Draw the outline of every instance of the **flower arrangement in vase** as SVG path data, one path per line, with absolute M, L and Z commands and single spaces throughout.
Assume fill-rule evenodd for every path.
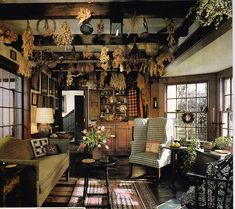
M 81 132 L 84 134 L 82 142 L 80 144 L 80 148 L 88 148 L 88 150 L 92 151 L 93 155 L 93 159 L 97 160 L 101 158 L 102 156 L 102 150 L 104 149 L 108 150 L 109 148 L 108 144 L 112 137 L 114 137 L 115 136 L 111 134 L 110 131 L 105 128 L 105 126 L 99 126 L 95 125 L 90 128 L 88 129 L 90 130 L 85 129 Z M 95 155 L 97 156 L 94 156 Z

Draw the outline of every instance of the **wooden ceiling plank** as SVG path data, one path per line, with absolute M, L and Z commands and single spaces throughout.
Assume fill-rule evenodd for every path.
M 180 18 L 184 17 L 188 12 L 189 8 L 194 5 L 195 0 L 184 0 L 180 1 L 172 1 L 142 2 L 117 2 L 99 3 L 95 3 L 91 4 L 92 17 L 93 19 L 100 18 L 118 19 L 123 18 L 128 18 L 132 17 L 135 13 L 139 16 L 149 17 L 174 18 Z M 78 12 L 81 7 L 88 7 L 89 4 L 85 3 L 46 3 L 42 4 L 38 3 L 31 4 L 1 4 L 0 9 L 0 20 L 13 20 L 36 19 L 63 19 L 76 18 Z

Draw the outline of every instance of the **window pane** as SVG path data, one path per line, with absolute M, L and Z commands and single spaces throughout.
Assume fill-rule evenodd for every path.
M 197 98 L 197 111 L 199 111 L 199 112 L 204 110 L 207 105 L 207 98 Z
M 176 98 L 176 85 L 169 85 L 167 88 L 167 98 Z
M 0 110 L 0 125 L 1 127 L 3 123 L 3 119 L 2 121 L 3 117 L 3 112 L 1 107 Z M 1 134 L 0 136 L 1 138 Z
M 16 85 L 15 83 L 16 86 L 16 90 L 20 92 L 22 92 L 22 78 L 18 76 L 17 75 L 16 81 Z
M 20 140 L 22 138 L 23 134 L 22 129 L 23 131 L 22 126 L 23 125 L 18 125 L 17 127 L 16 125 L 16 130 L 15 137 L 19 138 Z
M 176 100 L 174 99 L 168 99 L 167 108 L 168 112 L 175 112 L 176 108 Z
M 197 96 L 200 97 L 206 97 L 207 95 L 207 84 L 205 83 L 201 83 L 197 84 Z
M 181 127 L 178 127 L 177 130 L 177 139 L 184 139 L 185 141 L 186 137 L 185 139 L 186 135 L 185 128 Z
M 18 108 L 22 108 L 22 93 L 20 93 L 16 92 L 15 94 L 16 104 L 17 109 Z
M 168 113 L 167 116 L 167 118 L 174 119 L 176 118 L 176 114 L 174 113 Z
M 186 97 L 186 85 L 177 85 L 177 98 L 181 98 Z
M 177 126 L 185 126 L 184 122 L 182 121 L 182 117 L 183 113 L 177 113 L 177 118 L 176 122 Z
M 22 110 L 20 109 L 16 109 L 16 124 L 22 124 Z
M 195 97 L 196 95 L 196 84 L 188 84 L 187 87 L 187 97 Z
M 3 108 L 3 114 L 2 112 L 3 118 L 3 127 L 5 125 L 9 125 L 10 123 L 10 113 L 9 108 Z
M 224 82 L 224 94 L 226 95 L 230 94 L 230 79 L 225 79 Z
M 224 109 L 225 111 L 228 110 L 226 111 L 230 110 L 230 106 L 231 108 L 230 103 L 230 95 L 226 96 L 224 98 Z
M 188 139 L 190 140 L 197 137 L 196 130 L 195 128 L 189 128 L 186 130 L 187 136 L 188 134 Z
M 197 114 L 197 126 L 201 127 L 205 127 L 207 123 L 207 115 L 203 113 L 199 113 L 201 114 Z
M 233 129 L 233 112 L 230 112 L 229 115 L 229 129 Z
M 227 115 L 229 114 L 226 113 L 222 113 L 222 124 L 223 122 L 222 126 L 223 128 L 227 128 L 228 126 L 228 119 Z
M 187 109 L 186 106 L 186 100 L 184 99 L 178 99 L 177 102 L 177 110 L 181 110 L 185 111 Z
M 194 99 L 189 99 L 187 100 L 188 106 L 188 111 L 196 111 L 196 106 L 197 108 L 196 103 L 196 98 Z
M 0 106 L 3 106 L 3 95 L 2 88 L 0 88 Z

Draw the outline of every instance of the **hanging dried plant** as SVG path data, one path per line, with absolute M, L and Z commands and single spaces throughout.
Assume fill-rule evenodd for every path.
M 199 1 L 198 1 L 195 9 L 196 11 L 196 20 L 203 26 L 210 26 L 213 22 L 215 23 L 215 27 L 217 28 L 222 20 L 225 18 L 223 17 L 232 18 L 232 13 L 233 9 L 232 4 L 232 0 L 201 0 Z M 190 12 L 191 14 L 193 9 L 191 9 Z
M 7 24 L 0 23 L 0 42 L 5 42 L 6 44 L 10 44 L 14 41 L 16 41 L 18 37 L 17 38 L 17 34 L 13 31 L 11 30 L 10 26 L 6 25 Z
M 23 43 L 22 47 L 23 49 L 23 54 L 24 58 L 28 60 L 31 56 L 32 58 L 34 46 L 34 38 L 33 34 L 32 29 L 29 24 L 29 21 L 27 21 L 27 25 L 26 29 L 22 35 L 22 39 Z
M 125 90 L 126 88 L 126 83 L 125 78 L 123 73 L 113 73 L 111 77 L 110 86 L 116 90 L 121 91 L 121 90 Z
M 73 78 L 72 73 L 73 72 L 69 71 L 67 73 L 66 85 L 69 86 L 71 86 L 73 82 Z
M 175 39 L 174 37 L 175 27 L 174 23 L 172 19 L 170 19 L 169 21 L 168 19 L 167 27 L 167 31 L 168 35 L 167 39 L 168 43 L 168 48 L 174 49 L 174 48 L 176 45 L 177 44 Z
M 84 59 L 91 59 L 93 55 L 93 53 L 92 49 L 86 46 L 87 47 L 83 50 L 82 54 Z
M 153 58 L 154 57 L 150 58 L 148 62 L 149 64 L 149 73 L 151 77 L 156 76 L 157 75 L 158 67 L 157 69 L 157 64 L 154 60 Z
M 101 52 L 100 59 L 101 63 L 105 63 L 109 61 L 109 57 L 108 53 L 109 49 L 107 47 L 103 47 L 101 48 Z
M 101 49 L 100 58 L 101 66 L 104 70 L 108 70 L 109 64 L 109 57 L 108 53 L 109 49 L 106 47 L 102 47 Z
M 32 75 L 32 61 L 31 61 L 27 59 L 24 59 L 26 58 L 22 55 L 20 59 L 18 71 L 19 74 L 27 78 L 30 78 Z
M 83 22 L 91 17 L 91 11 L 87 8 L 80 8 L 80 9 L 76 18 L 79 20 L 79 24 Z
M 70 27 L 67 21 L 64 21 L 61 26 L 61 27 L 58 32 L 53 35 L 54 42 L 55 42 L 57 46 L 67 46 L 71 45 L 73 38 Z
M 173 56 L 172 54 L 168 52 L 166 52 L 162 53 L 160 56 L 159 55 L 156 59 L 158 71 L 160 76 L 162 76 L 164 73 L 165 68 L 164 61 L 166 61 L 171 62 L 175 60 L 174 54 Z
M 137 83 L 137 87 L 141 90 L 143 90 L 145 87 L 145 81 L 144 76 L 139 73 L 138 74 Z
M 37 21 L 36 29 L 39 35 L 46 37 L 50 36 L 54 34 L 56 30 L 56 24 L 55 20 L 51 20 L 51 21 L 53 25 L 53 26 L 54 27 L 50 28 L 48 20 L 46 19 L 44 20 L 42 19 Z M 41 31 L 40 26 L 40 24 L 43 20 L 44 22 L 43 28 L 42 26 L 43 31 Z
M 104 88 L 105 84 L 105 79 L 108 74 L 106 71 L 104 71 L 100 73 L 99 86 L 100 88 Z
M 113 68 L 119 68 L 122 73 L 124 67 L 124 65 L 123 67 L 124 59 L 124 55 L 123 51 L 120 47 L 116 47 L 114 50 L 113 55 L 113 59 L 112 64 Z
M 103 33 L 104 31 L 104 23 L 102 19 L 101 18 L 99 23 L 97 23 L 97 34 L 99 35 Z

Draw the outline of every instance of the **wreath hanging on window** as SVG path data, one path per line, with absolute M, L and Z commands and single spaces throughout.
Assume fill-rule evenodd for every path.
M 182 117 L 182 121 L 187 124 L 189 124 L 193 122 L 194 121 L 194 117 L 193 113 L 189 112 L 184 112 L 186 113 L 183 113 Z

